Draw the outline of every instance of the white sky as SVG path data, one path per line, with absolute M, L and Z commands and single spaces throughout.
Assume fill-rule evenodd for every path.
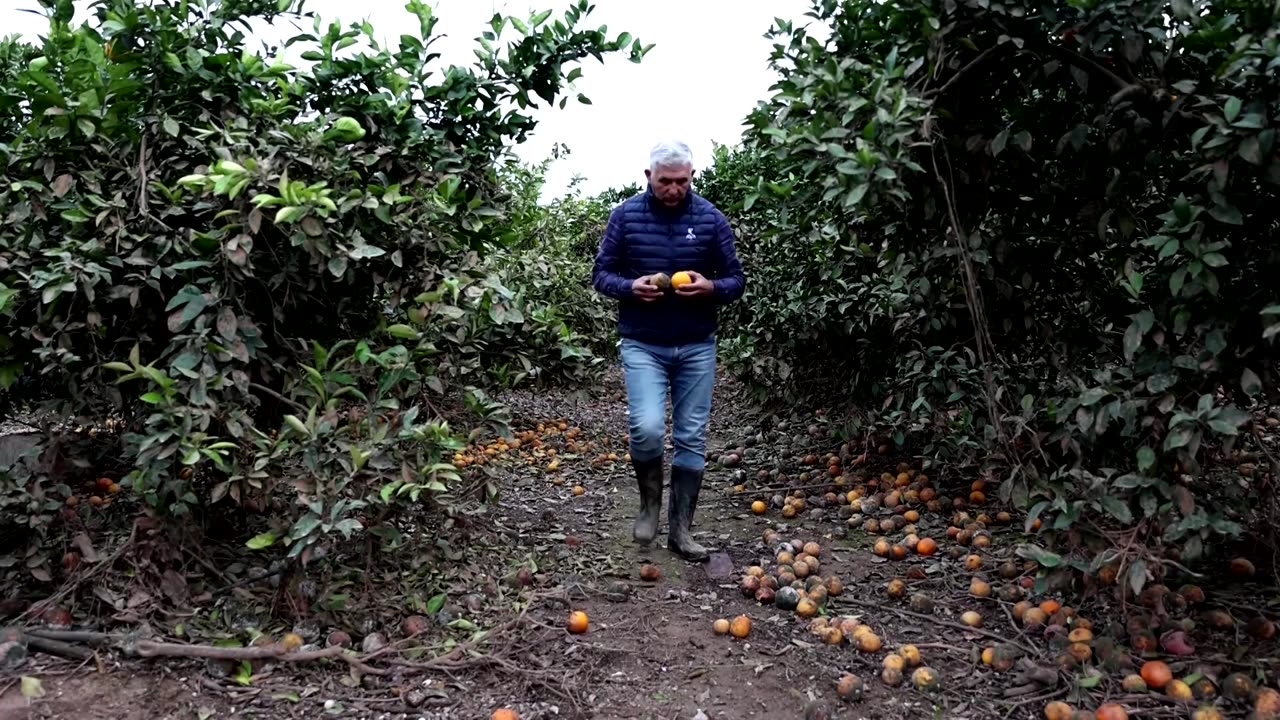
M 606 25 L 611 39 L 624 30 L 654 47 L 640 64 L 629 63 L 623 56 L 607 57 L 604 65 L 589 57 L 583 64 L 584 76 L 575 82 L 575 90 L 586 94 L 594 104 L 584 106 L 571 99 L 565 109 L 542 109 L 535 114 L 540 121 L 534 136 L 516 151 L 524 160 L 537 161 L 547 156 L 555 142 L 567 144 L 572 154 L 551 166 L 548 194 L 558 195 L 575 173 L 585 176 L 584 190 L 589 193 L 632 182 L 643 183 L 648 149 L 658 140 L 672 136 L 688 142 L 695 155 L 695 167 L 705 167 L 714 141 L 733 144 L 740 138 L 743 118 L 777 78 L 766 66 L 772 43 L 763 37 L 776 16 L 805 24 L 809 0 L 597 0 L 583 27 Z M 446 36 L 433 47 L 447 64 L 469 64 L 474 60 L 472 39 L 481 34 L 495 10 L 527 18 L 531 8 L 563 11 L 571 0 L 433 0 L 439 31 Z M 418 34 L 417 20 L 404 9 L 405 0 L 308 0 L 304 9 L 318 13 L 326 22 L 336 18 L 345 25 L 367 19 L 385 43 L 394 46 L 401 33 Z M 19 11 L 38 8 L 37 0 L 0 0 L 0 34 L 16 32 L 33 41 L 48 28 L 43 17 Z M 261 33 L 262 40 L 277 43 L 297 32 L 284 22 Z M 76 0 L 77 22 L 85 18 L 86 0 Z

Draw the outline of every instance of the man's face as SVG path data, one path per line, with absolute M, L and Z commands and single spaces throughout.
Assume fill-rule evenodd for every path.
M 647 169 L 645 172 L 655 194 L 664 205 L 671 206 L 678 205 L 689 191 L 692 173 L 692 166 L 687 164 L 680 166 L 659 166 L 654 169 Z

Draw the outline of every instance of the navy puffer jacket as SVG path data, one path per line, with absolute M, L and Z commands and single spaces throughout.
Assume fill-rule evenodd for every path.
M 599 292 L 619 300 L 619 332 L 622 337 L 657 345 L 670 346 L 703 341 L 711 337 L 717 329 L 717 307 L 739 299 L 743 294 L 745 282 L 744 271 L 736 253 L 734 233 L 725 216 L 705 198 L 689 190 L 681 205 L 668 209 L 647 189 L 622 203 L 612 211 L 595 260 L 592 283 Z M 698 272 L 714 282 L 714 293 L 708 297 L 684 298 L 670 292 L 655 302 L 643 302 L 634 298 L 631 287 L 636 278 L 660 272 L 672 275 L 681 270 Z

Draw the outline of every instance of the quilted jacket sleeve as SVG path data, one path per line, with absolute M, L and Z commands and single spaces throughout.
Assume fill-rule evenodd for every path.
M 714 282 L 714 299 L 721 304 L 728 304 L 742 297 L 745 287 L 745 277 L 743 267 L 737 255 L 735 235 L 726 217 L 717 211 L 718 218 L 716 234 L 719 252 L 719 264 Z
M 596 255 L 592 275 L 592 284 L 597 291 L 607 296 L 619 299 L 630 298 L 632 281 L 621 275 L 624 251 L 621 227 L 621 209 L 617 208 L 611 213 Z

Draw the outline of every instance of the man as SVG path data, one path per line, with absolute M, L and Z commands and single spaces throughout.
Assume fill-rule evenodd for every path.
M 692 154 L 683 142 L 664 142 L 651 149 L 647 190 L 623 202 L 612 211 L 595 260 L 592 286 L 601 293 L 619 300 L 620 350 L 629 405 L 630 452 L 641 501 L 633 532 L 635 542 L 646 546 L 656 537 L 663 494 L 666 398 L 670 390 L 673 409 L 673 453 L 668 521 L 668 548 L 692 562 L 707 560 L 708 550 L 693 540 L 690 530 L 705 467 L 705 437 L 709 421 L 716 366 L 717 307 L 742 297 L 745 277 L 736 252 L 734 234 L 725 216 L 707 200 L 691 191 Z M 687 273 L 688 283 L 671 282 L 680 273 Z

